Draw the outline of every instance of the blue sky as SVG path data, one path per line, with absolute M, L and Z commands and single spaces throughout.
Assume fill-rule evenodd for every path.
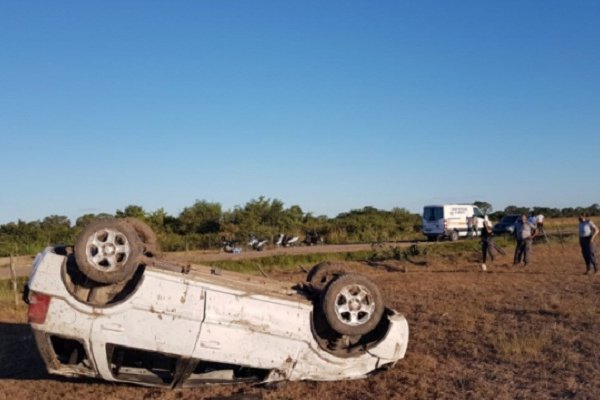
M 52 214 L 67 215 L 73 220 L 85 213 L 113 212 L 134 203 L 151 212 L 161 207 L 174 216 L 199 199 L 218 202 L 227 210 L 262 195 L 302 206 L 302 210 L 331 216 L 366 205 L 384 209 L 400 207 L 419 212 L 424 204 L 484 200 L 500 210 L 509 205 L 563 207 L 600 203 L 598 171 L 600 146 L 600 1 L 302 1 L 36 1 L 0 2 L 0 178 L 3 183 L 0 198 L 0 222 L 41 219 Z

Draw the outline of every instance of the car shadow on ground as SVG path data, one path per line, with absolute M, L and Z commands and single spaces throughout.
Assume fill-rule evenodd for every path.
M 32 331 L 29 324 L 0 322 L 0 379 L 45 379 L 49 377 L 43 361 L 38 353 Z
M 22 323 L 18 323 L 0 322 L 0 379 L 31 380 L 43 380 L 47 379 L 56 381 L 76 383 L 102 382 L 91 378 L 72 378 L 55 375 L 50 375 L 47 371 L 44 362 L 39 354 L 31 328 L 28 324 Z
M 127 383 L 111 383 L 91 378 L 70 378 L 48 374 L 44 363 L 38 352 L 33 333 L 30 326 L 24 323 L 16 323 L 0 322 L 0 379 L 11 379 L 23 381 L 32 380 L 49 380 L 73 383 L 83 385 L 92 383 L 126 387 L 131 385 Z M 230 395 L 217 396 L 207 398 L 214 400 L 259 400 L 263 398 L 259 395 L 246 394 L 241 391 Z M 149 388 L 149 393 L 153 398 L 162 396 L 164 388 Z

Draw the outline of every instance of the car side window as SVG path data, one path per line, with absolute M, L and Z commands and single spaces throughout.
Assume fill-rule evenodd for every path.
M 479 218 L 483 218 L 484 216 L 480 209 L 476 207 L 474 207 L 474 215 Z

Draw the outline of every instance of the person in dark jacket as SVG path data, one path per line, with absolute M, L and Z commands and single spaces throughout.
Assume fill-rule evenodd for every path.
M 599 229 L 593 222 L 588 219 L 587 214 L 584 213 L 579 216 L 579 239 L 583 257 L 586 265 L 586 270 L 584 274 L 590 274 L 592 266 L 594 270 L 594 274 L 597 274 L 598 268 L 595 249 L 593 241 L 599 233 Z
M 487 258 L 489 255 L 490 260 L 493 261 L 496 253 L 505 254 L 504 250 L 496 246 L 493 239 L 493 233 L 492 229 L 487 220 L 484 220 L 483 227 L 481 233 L 481 242 L 482 260 L 481 271 L 487 271 L 487 266 L 486 264 Z

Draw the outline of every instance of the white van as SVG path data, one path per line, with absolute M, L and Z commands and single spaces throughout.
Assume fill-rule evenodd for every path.
M 460 237 L 466 237 L 469 233 L 467 220 L 473 216 L 477 227 L 475 232 L 470 232 L 478 235 L 483 227 L 484 221 L 488 221 L 487 217 L 477 206 L 466 204 L 447 204 L 445 205 L 429 205 L 424 207 L 422 222 L 423 224 L 423 232 L 427 237 L 429 241 L 433 241 L 443 237 L 448 238 L 453 241 L 457 240 Z

